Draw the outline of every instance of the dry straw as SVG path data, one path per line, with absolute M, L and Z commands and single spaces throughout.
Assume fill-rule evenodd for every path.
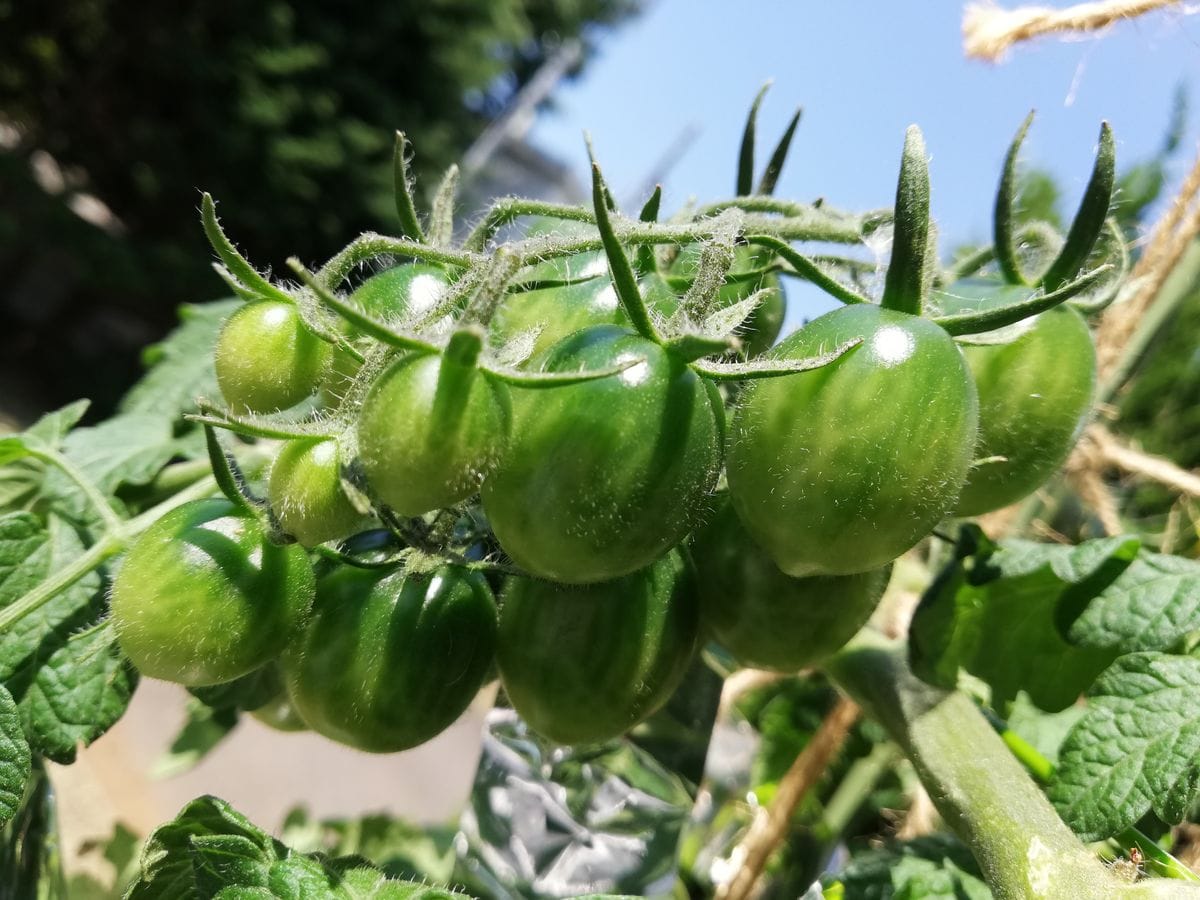
M 1030 6 L 1009 10 L 987 3 L 969 4 L 965 10 L 963 22 L 964 47 L 968 56 L 998 62 L 1012 45 L 1048 34 L 1073 34 L 1102 30 L 1120 21 L 1168 7 L 1176 7 L 1186 12 L 1179 0 L 1103 0 L 1099 2 L 1084 3 L 1061 9 L 1038 6 Z

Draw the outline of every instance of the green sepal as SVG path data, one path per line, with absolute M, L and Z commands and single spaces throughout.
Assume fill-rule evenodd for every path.
M 1055 291 L 1041 294 L 1035 288 L 1027 299 L 1002 307 L 975 312 L 932 317 L 931 321 L 935 322 L 950 334 L 955 336 L 981 333 L 1010 325 L 1050 309 L 1068 300 L 1100 282 L 1113 267 L 1106 265 L 1092 270 Z
M 293 257 L 288 259 L 288 264 L 301 280 L 316 296 L 319 301 L 364 334 L 388 345 L 422 353 L 439 353 L 437 346 L 413 336 L 398 332 L 375 319 L 353 305 L 340 299 L 318 281 L 297 258 Z
M 543 389 L 573 385 L 618 375 L 628 369 L 640 364 L 642 360 L 635 358 L 615 366 L 593 370 L 583 370 L 576 372 L 537 372 L 518 370 L 481 365 L 480 369 L 489 377 L 497 381 L 520 388 Z
M 615 292 L 637 333 L 646 339 L 662 344 L 662 339 L 653 325 L 638 287 L 636 276 L 627 256 L 614 231 L 605 197 L 607 189 L 598 164 L 592 158 L 593 201 L 597 222 L 597 226 L 606 255 Z
M 238 298 L 246 302 L 259 301 L 262 297 L 243 285 L 229 270 L 225 265 L 219 262 L 213 262 L 212 266 L 214 270 Z
M 476 367 L 484 342 L 484 331 L 480 326 L 473 324 L 466 324 L 457 328 L 451 335 L 443 352 L 443 356 L 446 361 L 460 367 L 471 369 Z
M 315 420 L 307 422 L 288 421 L 269 416 L 251 415 L 243 416 L 203 400 L 197 401 L 198 413 L 185 415 L 184 419 L 207 427 L 220 428 L 243 436 L 275 440 L 333 438 L 339 435 L 329 430 L 330 421 Z
M 760 195 L 769 195 L 773 193 L 787 156 L 794 135 L 802 115 L 802 108 L 797 108 L 790 121 L 784 133 L 771 156 L 759 182 L 756 193 Z
M 638 219 L 643 222 L 652 223 L 657 221 L 660 211 L 662 196 L 662 185 L 658 184 L 644 205 Z M 651 245 L 645 244 L 638 247 L 636 257 L 636 270 L 642 275 L 655 271 L 657 267 L 654 249 Z
M 1086 263 L 1109 214 L 1115 178 L 1115 147 L 1111 129 L 1107 122 L 1102 122 L 1098 150 L 1090 179 L 1061 251 L 1041 280 L 1041 284 L 1052 292 L 1074 277 Z
M 1131 269 L 1131 259 L 1125 237 L 1117 220 L 1110 216 L 1098 238 L 1089 262 L 1095 262 L 1097 257 L 1101 263 L 1108 262 L 1111 268 L 1110 274 L 1098 284 L 1094 288 L 1087 296 L 1076 296 L 1070 301 L 1071 305 L 1084 314 L 1091 314 L 1103 310 L 1116 299 Z
M 893 246 L 880 305 L 884 308 L 917 315 L 921 312 L 926 283 L 930 228 L 930 185 L 925 145 L 920 129 L 914 125 L 907 128 L 895 203 Z
M 234 505 L 244 511 L 252 511 L 262 504 L 249 495 L 245 480 L 233 456 L 222 447 L 212 426 L 205 423 L 204 431 L 209 459 L 215 481 L 222 494 Z
M 735 349 L 737 345 L 728 338 L 704 333 L 682 333 L 668 338 L 663 346 L 671 355 L 685 362 L 691 362 L 709 356 L 722 354 Z
M 1008 148 L 994 204 L 993 221 L 993 239 L 996 261 L 1005 280 L 1011 284 L 1027 284 L 1021 271 L 1015 237 L 1015 207 L 1018 189 L 1017 164 L 1020 148 L 1034 118 L 1034 111 L 1030 110 Z
M 431 207 L 428 237 L 429 243 L 441 247 L 450 246 L 453 235 L 453 212 L 458 190 L 459 170 L 457 165 L 452 164 L 447 170 L 434 196 Z
M 696 360 L 690 364 L 693 370 L 705 377 L 715 381 L 737 381 L 779 377 L 813 370 L 828 365 L 862 343 L 861 337 L 844 343 L 827 353 L 800 359 L 757 359 L 746 362 L 732 363 L 717 362 L 708 360 Z
M 406 155 L 410 146 L 404 133 L 397 130 L 395 134 L 395 140 L 393 156 L 393 168 L 395 203 L 402 233 L 411 240 L 424 243 L 425 239 L 417 214 L 409 180 Z
M 772 236 L 764 235 L 750 235 L 745 238 L 748 243 L 769 248 L 791 265 L 797 275 L 809 281 L 843 303 L 852 304 L 871 302 L 869 298 L 844 285 L 824 272 L 815 261 L 797 251 L 786 242 Z
M 202 225 L 211 245 L 230 273 L 256 296 L 290 303 L 294 302 L 293 298 L 287 293 L 274 285 L 257 271 L 237 250 L 222 230 L 216 216 L 215 204 L 211 195 L 206 192 L 202 195 Z
M 772 82 L 768 80 L 759 90 L 749 111 L 739 151 L 736 191 L 737 196 L 749 196 L 753 190 L 756 121 L 759 109 Z

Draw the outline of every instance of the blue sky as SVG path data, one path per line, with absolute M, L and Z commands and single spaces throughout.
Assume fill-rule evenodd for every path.
M 800 200 L 823 196 L 832 204 L 856 210 L 891 204 L 905 126 L 915 122 L 923 129 L 930 154 L 934 214 L 943 233 L 943 245 L 988 236 L 991 203 L 1001 160 L 1011 136 L 1030 107 L 1039 111 L 1022 158 L 1056 174 L 1072 211 L 1088 176 L 1102 118 L 1115 129 L 1119 167 L 1153 154 L 1162 141 L 1176 83 L 1188 84 L 1194 109 L 1175 169 L 1189 165 L 1200 124 L 1200 16 L 1160 14 L 1121 24 L 1102 39 L 1067 42 L 1048 38 L 1018 47 L 999 66 L 964 59 L 961 42 L 962 1 L 893 2 L 849 0 L 655 0 L 646 13 L 607 36 L 583 77 L 557 91 L 556 109 L 541 114 L 530 134 L 534 143 L 587 175 L 581 132 L 591 131 L 599 158 L 617 196 L 629 198 L 674 139 L 690 125 L 701 129 L 665 182 L 665 209 L 672 210 L 694 195 L 703 201 L 732 194 L 737 150 L 747 108 L 759 86 L 769 77 L 775 81 L 760 115 L 759 155 L 768 154 L 797 104 L 806 110 L 776 194 Z

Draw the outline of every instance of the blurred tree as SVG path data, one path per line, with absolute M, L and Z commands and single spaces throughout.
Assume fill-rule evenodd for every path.
M 0 334 L 0 394 L 11 395 L 13 379 L 57 362 L 56 370 L 37 372 L 38 406 L 86 393 L 105 403 L 132 377 L 132 352 L 171 323 L 177 303 L 221 294 L 197 220 L 198 190 L 209 190 L 220 201 L 223 223 L 256 263 L 279 268 L 288 255 L 321 261 L 362 229 L 394 229 L 390 179 L 391 129 L 402 128 L 415 139 L 415 171 L 426 190 L 563 40 L 594 40 L 597 27 L 635 12 L 639 0 L 397 0 L 385 3 L 290 0 L 162 3 L 151 0 L 59 0 L 47 4 L 0 0 L 0 285 L 0 309 L 17 327 Z M 96 195 L 114 215 L 78 199 L 80 190 Z

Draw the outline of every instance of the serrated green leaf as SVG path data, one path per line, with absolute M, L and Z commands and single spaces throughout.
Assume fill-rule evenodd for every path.
M 0 825 L 11 819 L 19 809 L 31 771 L 31 753 L 21 727 L 19 714 L 14 699 L 4 687 L 0 685 Z
M 1122 652 L 1167 649 L 1189 633 L 1200 628 L 1200 562 L 1180 557 L 1143 552 L 1110 584 L 1092 598 L 1066 629 L 1068 639 L 1082 646 L 1119 648 Z
M 856 854 L 838 877 L 844 891 L 844 900 L 875 900 L 879 898 L 904 898 L 908 900 L 989 900 L 993 896 L 968 849 L 954 838 L 946 835 L 931 835 L 908 842 L 898 843 Z
M 234 835 L 246 838 L 274 858 L 274 841 L 223 800 L 205 795 L 187 804 L 175 820 L 156 829 L 147 840 L 141 855 L 141 871 L 126 894 L 126 900 L 200 900 L 213 894 L 202 894 L 198 889 L 191 852 L 193 838 L 208 835 Z
M 1147 652 L 1122 656 L 1096 681 L 1086 713 L 1070 732 L 1060 752 L 1060 764 L 1049 792 L 1065 821 L 1086 841 L 1110 837 L 1130 826 L 1151 810 L 1166 823 L 1180 823 L 1200 790 L 1200 658 Z
M 189 847 L 197 889 L 201 896 L 209 896 L 228 886 L 249 887 L 268 887 L 268 875 L 270 867 L 274 860 L 274 854 L 253 839 L 241 834 L 192 835 Z
M 62 765 L 74 762 L 77 745 L 89 745 L 115 724 L 125 712 L 137 683 L 137 673 L 116 647 L 111 631 L 103 626 L 72 636 L 41 665 L 20 704 L 23 725 L 33 748 L 42 755 Z
M 57 449 L 70 430 L 80 421 L 90 405 L 90 401 L 85 399 L 76 401 L 52 412 L 46 414 L 26 430 L 25 435 L 35 438 L 48 448 Z
M 161 342 L 143 351 L 143 361 L 150 369 L 123 398 L 119 408 L 121 413 L 149 413 L 172 421 L 193 410 L 197 396 L 215 396 L 218 392 L 213 365 L 213 352 L 218 332 L 225 319 L 243 303 L 240 299 L 232 298 L 198 305 L 188 304 L 181 306 L 179 312 L 182 323 Z
M 977 554 L 953 562 L 927 590 L 914 617 L 910 634 L 910 657 L 914 672 L 922 679 L 949 689 L 957 685 L 960 669 L 983 680 L 991 687 L 993 704 L 1000 710 L 1023 689 L 1037 707 L 1052 713 L 1070 706 L 1117 654 L 1112 649 L 1073 646 L 1063 638 L 1058 625 L 1060 611 L 1094 595 L 1125 566 L 1138 545 L 1129 539 L 1115 538 L 1074 547 L 1014 541 L 994 550 L 986 543 Z
M 38 496 L 47 472 L 47 465 L 40 460 L 24 458 L 32 447 L 38 447 L 49 450 L 57 450 L 67 434 L 86 412 L 90 401 L 81 400 L 44 415 L 22 434 L 7 436 L 0 442 L 0 508 L 29 508 Z

